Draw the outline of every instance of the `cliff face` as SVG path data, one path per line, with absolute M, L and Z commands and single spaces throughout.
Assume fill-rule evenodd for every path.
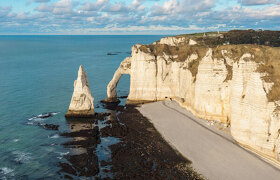
M 231 125 L 231 131 L 232 135 L 237 142 L 264 155 L 280 160 L 280 140 L 279 136 L 280 130 L 279 104 L 280 94 L 278 70 L 280 67 L 280 49 L 266 46 L 250 45 L 226 45 L 209 48 L 201 43 L 186 37 L 168 37 L 161 40 L 150 45 L 142 45 L 138 44 L 132 47 L 132 52 L 131 57 L 125 59 L 116 72 L 113 79 L 108 86 L 108 99 L 116 99 L 116 93 L 115 89 L 118 81 L 122 74 L 130 74 L 131 78 L 130 91 L 127 101 L 153 101 L 166 100 L 170 98 L 174 99 L 198 117 L 209 120 L 217 120 Z

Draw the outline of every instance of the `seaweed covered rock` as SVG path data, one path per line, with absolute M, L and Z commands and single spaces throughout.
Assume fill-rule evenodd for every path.
M 69 109 L 65 116 L 68 117 L 93 117 L 94 115 L 94 99 L 91 93 L 89 85 L 87 76 L 82 65 L 79 68 L 77 80 L 75 80 L 74 85 L 74 90 L 69 108 Z

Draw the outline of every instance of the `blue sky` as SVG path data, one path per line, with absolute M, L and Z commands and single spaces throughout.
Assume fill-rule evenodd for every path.
M 100 34 L 177 34 L 210 31 L 219 31 L 234 29 L 260 29 L 280 30 L 280 0 L 129 0 L 125 1 L 109 0 L 0 0 L 0 34 Z

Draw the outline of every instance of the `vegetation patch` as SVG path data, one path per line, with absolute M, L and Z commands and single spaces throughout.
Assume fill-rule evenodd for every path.
M 257 72 L 264 73 L 265 75 L 263 78 L 264 81 L 270 83 L 274 83 L 271 89 L 268 93 L 267 97 L 269 101 L 275 101 L 280 100 L 280 47 L 272 47 L 260 45 L 256 45 L 231 45 L 217 46 L 213 51 L 213 58 L 224 58 L 221 52 L 222 50 L 226 50 L 228 52 L 224 55 L 227 56 L 235 62 L 239 60 L 244 54 L 248 53 L 252 55 L 251 59 L 249 57 L 243 58 L 243 60 L 248 61 L 255 61 L 258 65 Z M 228 73 L 225 81 L 232 79 L 232 67 L 225 62 Z
M 263 78 L 264 81 L 270 83 L 268 82 L 273 82 L 274 84 L 268 94 L 268 96 L 267 96 L 269 101 L 276 101 L 280 100 L 280 48 L 266 48 L 266 58 L 263 58 L 263 63 L 259 64 L 257 71 L 266 74 Z
M 225 62 L 227 70 L 227 75 L 224 81 L 225 82 L 229 81 L 227 80 L 232 80 L 233 72 L 233 67 L 229 65 Z
M 280 47 L 280 31 L 260 30 L 256 31 L 251 29 L 249 30 L 233 30 L 226 32 L 208 32 L 204 33 L 188 34 L 178 35 L 180 36 L 178 37 L 183 36 L 187 38 L 191 38 L 195 40 L 200 42 L 201 45 L 205 45 L 210 47 L 214 47 L 218 45 L 231 44 L 248 44 L 265 45 L 275 47 Z
M 201 61 L 198 60 L 195 60 L 191 61 L 188 65 L 188 70 L 193 74 L 191 75 L 195 78 L 194 81 L 195 83 L 197 73 L 198 71 L 199 62 Z
M 200 61 L 206 54 L 209 48 L 205 46 L 198 45 L 190 46 L 187 44 L 179 46 L 172 46 L 164 44 L 153 44 L 149 45 L 141 45 L 139 49 L 145 53 L 149 53 L 157 57 L 157 56 L 161 56 L 165 55 L 172 56 L 170 60 L 178 62 L 182 62 L 186 61 L 189 56 L 193 54 L 197 54 L 199 58 L 189 63 L 188 68 L 191 72 L 194 77 L 196 76 L 198 70 L 198 66 Z

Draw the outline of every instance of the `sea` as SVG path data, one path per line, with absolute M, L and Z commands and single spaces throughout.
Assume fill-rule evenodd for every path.
M 94 98 L 95 108 L 95 112 L 106 112 L 103 106 L 100 105 L 100 101 L 106 99 L 106 87 L 112 78 L 115 71 L 123 59 L 130 56 L 132 46 L 137 43 L 144 44 L 149 44 L 162 38 L 164 36 L 148 35 L 137 35 L 75 36 L 43 36 L 36 35 L 32 36 L 0 36 L 0 180 L 9 179 L 56 179 L 60 177 L 58 173 L 61 168 L 57 165 L 64 160 L 65 155 L 71 153 L 69 149 L 61 145 L 70 139 L 63 137 L 59 133 L 70 131 L 70 125 L 64 116 L 68 109 L 73 91 L 73 85 L 77 75 L 79 66 L 83 65 L 88 77 L 91 91 Z M 130 75 L 124 75 L 119 82 L 117 89 L 118 96 L 127 96 L 129 92 Z M 99 159 L 110 158 L 110 153 L 108 148 L 97 148 L 98 152 L 97 154 Z M 52 124 L 59 125 L 59 131 L 47 130 L 38 125 L 41 124 Z M 118 139 L 110 138 L 101 140 L 108 145 L 118 142 Z M 123 99 L 121 103 L 126 103 Z

